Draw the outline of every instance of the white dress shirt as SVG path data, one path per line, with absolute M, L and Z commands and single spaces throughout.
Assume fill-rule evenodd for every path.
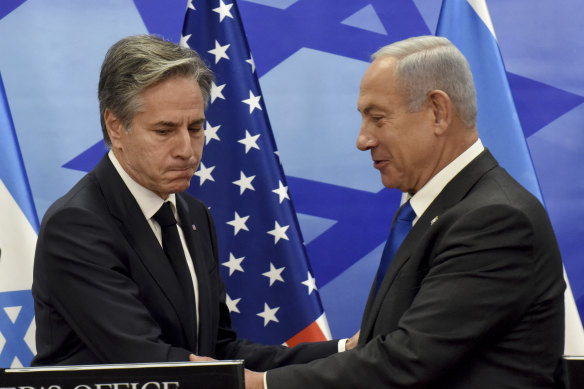
M 416 215 L 412 225 L 414 225 L 420 217 L 450 181 L 485 149 L 480 139 L 471 145 L 471 146 L 429 180 L 421 189 L 412 196 L 408 193 L 402 193 L 402 204 L 409 200 L 412 207 Z

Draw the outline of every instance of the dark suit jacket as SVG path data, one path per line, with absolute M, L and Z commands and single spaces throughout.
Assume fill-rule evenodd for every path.
M 195 344 L 195 318 L 192 307 L 186 305 L 171 267 L 140 208 L 106 155 L 97 166 L 46 212 L 39 233 L 35 257 L 32 293 L 35 301 L 37 354 L 32 365 L 115 363 L 185 361 L 190 353 L 221 359 L 244 359 L 250 368 L 261 370 L 287 363 L 303 362 L 336 352 L 336 341 L 290 349 L 280 346 L 261 346 L 236 338 L 225 301 L 225 292 L 218 268 L 217 243 L 212 219 L 205 205 L 188 194 L 177 193 L 177 208 L 197 274 L 199 289 L 199 336 Z
M 547 215 L 541 204 L 503 170 L 486 150 L 460 172 L 443 190 L 419 219 L 396 254 L 376 295 L 370 294 L 363 316 L 359 345 L 355 350 L 339 354 L 302 366 L 286 367 L 267 372 L 268 388 L 446 388 L 450 389 L 553 388 L 557 368 L 563 351 L 564 321 L 563 293 L 565 288 L 560 253 Z

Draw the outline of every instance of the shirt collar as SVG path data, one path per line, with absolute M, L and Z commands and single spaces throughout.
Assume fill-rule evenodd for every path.
M 147 220 L 151 219 L 160 208 L 165 201 L 171 202 L 173 211 L 176 218 L 176 196 L 174 193 L 169 195 L 167 200 L 163 200 L 160 196 L 136 182 L 123 168 L 111 149 L 108 153 L 108 157 L 109 157 L 116 170 L 133 196 L 136 200 L 142 212 Z
M 484 146 L 479 138 L 471 146 L 434 176 L 416 193 L 412 196 L 407 193 L 402 193 L 402 204 L 409 200 L 412 207 L 417 215 L 414 224 L 451 180 L 484 150 Z

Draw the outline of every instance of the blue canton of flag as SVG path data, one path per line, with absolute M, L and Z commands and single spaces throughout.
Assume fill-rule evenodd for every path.
M 324 340 L 331 337 L 309 263 L 267 116 L 252 58 L 236 4 L 217 0 L 191 1 L 188 5 L 180 44 L 196 50 L 215 73 L 216 79 L 212 85 L 209 106 L 206 112 L 204 157 L 188 191 L 205 202 L 213 215 L 218 233 L 220 266 L 227 291 L 227 302 L 235 328 L 240 336 L 258 342 L 268 344 L 286 343 L 291 346 L 301 341 Z
M 0 368 L 28 366 L 36 350 L 34 342 L 34 309 L 32 296 L 30 290 L 32 283 L 32 267 L 38 227 L 38 221 L 11 116 L 1 76 L 0 77 Z

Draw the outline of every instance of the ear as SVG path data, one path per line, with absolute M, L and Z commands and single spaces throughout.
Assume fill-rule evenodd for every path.
M 104 120 L 108 134 L 112 143 L 112 148 L 120 148 L 120 140 L 122 136 L 125 129 L 119 118 L 110 110 L 107 107 L 104 112 Z
M 451 99 L 446 93 L 440 90 L 432 90 L 427 97 L 432 111 L 435 131 L 436 135 L 442 135 L 449 127 L 453 119 L 454 112 Z

